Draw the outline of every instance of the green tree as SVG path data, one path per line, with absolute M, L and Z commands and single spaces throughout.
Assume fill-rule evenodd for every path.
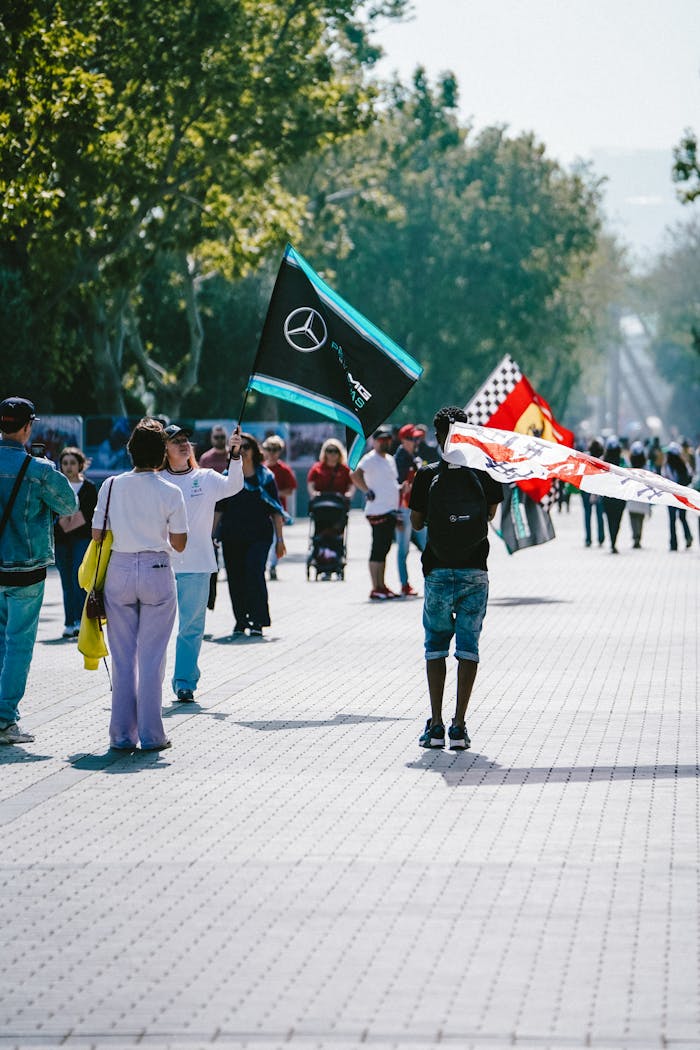
M 672 171 L 672 178 L 677 183 L 686 185 L 679 191 L 680 199 L 685 203 L 690 203 L 700 196 L 700 154 L 698 148 L 698 141 L 696 133 L 690 129 L 686 129 L 680 142 L 674 149 L 674 163 Z
M 698 405 L 700 401 L 700 220 L 696 219 L 690 223 L 674 228 L 672 246 L 660 256 L 641 282 L 641 297 L 644 303 L 644 319 L 647 329 L 652 335 L 652 348 L 659 373 L 669 382 L 673 389 L 670 411 L 670 422 L 681 431 L 692 437 L 698 434 Z
M 419 69 L 410 88 L 393 84 L 381 123 L 328 151 L 322 162 L 297 173 L 313 206 L 300 247 L 331 277 L 339 291 L 423 363 L 425 374 L 401 407 L 405 416 L 428 418 L 440 402 L 465 402 L 506 351 L 513 354 L 539 387 L 561 413 L 580 372 L 579 343 L 590 322 L 583 296 L 583 277 L 597 245 L 599 192 L 597 181 L 586 168 L 566 173 L 529 134 L 510 138 L 502 128 L 490 128 L 473 138 L 456 116 L 457 88 L 453 76 L 445 75 L 433 89 Z
M 0 225 L 3 235 L 0 288 L 19 289 L 4 300 L 3 312 L 22 307 L 22 321 L 30 326 L 34 352 L 60 361 L 69 350 L 73 369 L 89 361 L 103 409 L 124 411 L 123 375 L 134 365 L 163 408 L 178 411 L 182 398 L 196 386 L 203 342 L 199 302 L 202 286 L 216 272 L 233 279 L 246 273 L 301 220 L 302 204 L 281 184 L 280 171 L 298 157 L 371 122 L 373 95 L 363 71 L 376 57 L 370 33 L 378 18 L 402 13 L 405 0 L 368 3 L 363 0 L 170 0 L 10 0 L 0 16 Z M 177 341 L 177 353 L 141 332 L 145 282 L 152 271 L 169 267 L 178 292 L 185 337 Z

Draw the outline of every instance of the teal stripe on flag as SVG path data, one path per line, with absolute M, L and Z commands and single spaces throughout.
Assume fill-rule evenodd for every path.
M 361 425 L 357 417 L 340 404 L 308 390 L 266 375 L 255 373 L 250 378 L 249 387 L 263 394 L 292 402 L 320 413 L 346 426 L 362 435 Z
M 300 268 L 313 285 L 322 300 L 340 315 L 361 334 L 369 339 L 387 356 L 392 359 L 403 372 L 415 381 L 420 377 L 423 371 L 422 366 L 388 336 L 358 311 L 344 300 L 326 284 L 292 245 L 288 244 L 285 251 L 285 258 L 290 264 Z

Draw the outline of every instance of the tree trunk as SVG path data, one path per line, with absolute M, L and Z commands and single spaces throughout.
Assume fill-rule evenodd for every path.
M 94 383 L 100 410 L 106 414 L 123 416 L 127 414 L 124 399 L 120 364 L 122 359 L 123 325 L 119 323 L 116 333 L 102 302 L 96 304 L 92 340 L 94 351 Z

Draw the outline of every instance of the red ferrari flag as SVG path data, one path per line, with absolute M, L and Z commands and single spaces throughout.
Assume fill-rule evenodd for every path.
M 515 361 L 507 353 L 466 407 L 471 424 L 525 434 L 570 447 L 574 446 L 574 434 L 555 420 L 549 405 L 534 389 Z M 552 485 L 552 480 L 533 480 L 519 482 L 519 487 L 538 502 L 548 493 Z

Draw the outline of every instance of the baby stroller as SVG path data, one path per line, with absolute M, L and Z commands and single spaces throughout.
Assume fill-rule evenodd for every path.
M 314 568 L 314 579 L 318 581 L 319 575 L 322 579 L 331 580 L 334 574 L 338 580 L 343 580 L 346 561 L 346 535 L 348 519 L 348 501 L 343 495 L 336 493 L 324 493 L 310 500 L 309 505 L 310 530 L 309 551 L 306 564 L 306 576 L 309 581 L 311 569 Z

